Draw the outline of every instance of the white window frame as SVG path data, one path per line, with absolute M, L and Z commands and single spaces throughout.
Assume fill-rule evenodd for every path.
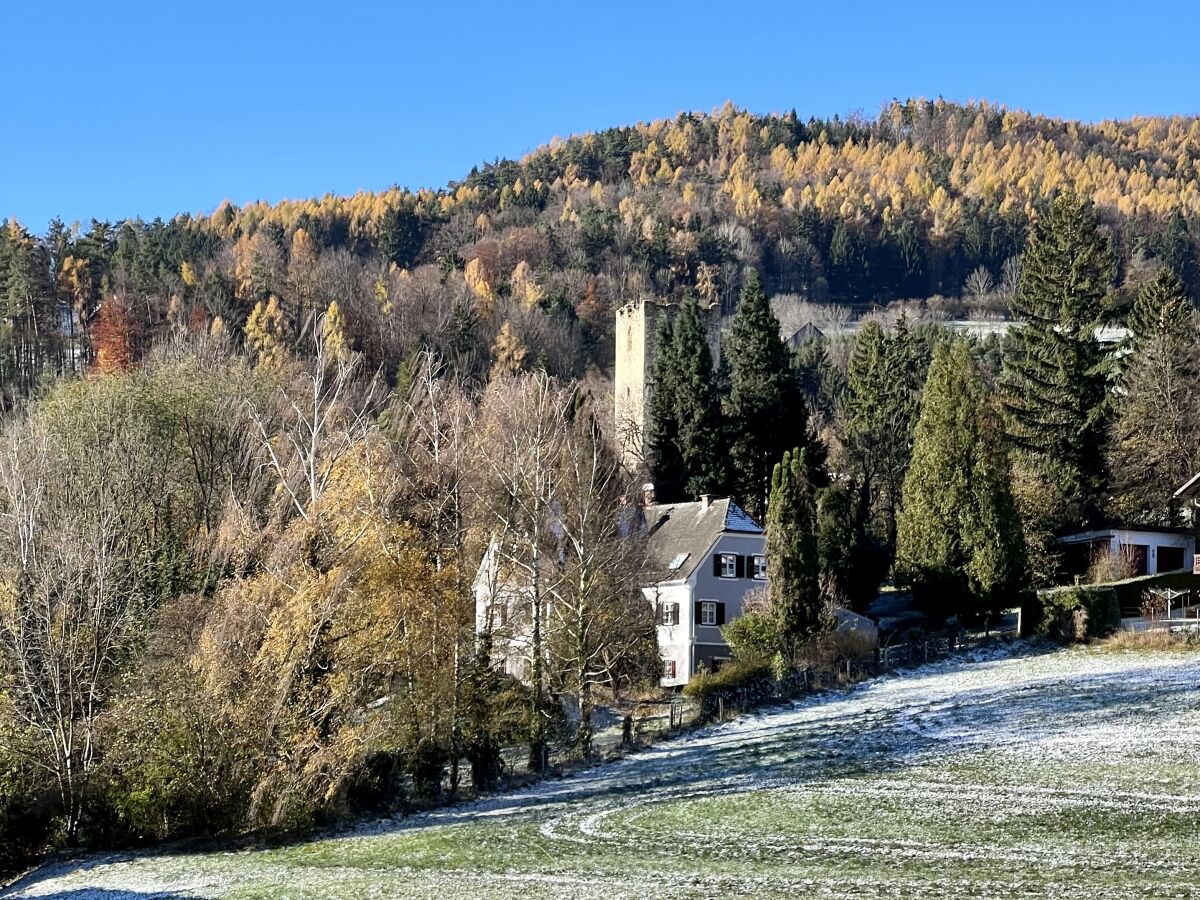
M 718 606 L 717 601 L 705 600 L 701 600 L 700 619 L 701 626 L 714 627 L 717 625 L 718 611 Z
M 724 579 L 736 579 L 737 563 L 737 554 L 731 553 L 719 553 L 721 564 L 721 572 L 720 577 Z
M 765 555 L 753 555 L 753 578 L 756 580 L 767 580 L 767 559 Z
M 487 620 L 490 627 L 497 627 L 502 628 L 507 626 L 508 610 L 506 603 L 496 602 L 488 605 L 486 611 Z
M 659 612 L 659 620 L 658 624 L 662 626 L 673 626 L 678 616 L 678 608 L 679 604 L 675 602 L 661 602 Z

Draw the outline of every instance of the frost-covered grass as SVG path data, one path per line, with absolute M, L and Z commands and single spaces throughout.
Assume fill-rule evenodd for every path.
M 626 759 L 510 795 L 281 849 L 202 854 L 99 857 L 47 866 L 3 895 L 72 897 L 192 896 L 249 898 L 334 897 L 708 897 L 724 895 L 852 897 L 1077 897 L 1081 898 L 1190 897 L 1200 893 L 1200 654 L 1073 650 L 1038 655 L 950 661 L 713 727 Z

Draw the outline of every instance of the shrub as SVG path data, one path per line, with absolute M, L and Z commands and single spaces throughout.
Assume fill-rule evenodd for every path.
M 1087 581 L 1091 584 L 1104 584 L 1128 579 L 1136 575 L 1136 560 L 1131 548 L 1124 548 L 1119 552 L 1115 553 L 1104 551 L 1096 554 L 1093 558 L 1088 570 Z
M 849 659 L 860 660 L 866 658 L 873 658 L 878 644 L 877 634 L 873 631 L 859 630 L 834 630 L 818 636 L 811 641 L 804 650 L 804 656 L 811 669 L 834 671 L 839 662 Z
M 180 666 L 158 670 L 155 685 L 134 688 L 104 718 L 102 734 L 105 753 L 89 790 L 85 826 L 88 839 L 101 844 L 135 844 L 235 831 L 246 824 L 254 753 L 247 738 L 209 699 Z
M 770 659 L 778 650 L 780 645 L 778 629 L 766 611 L 749 611 L 738 617 L 721 629 L 722 635 L 737 659 L 745 661 Z
M 422 739 L 409 754 L 408 766 L 412 779 L 412 790 L 414 797 L 435 801 L 440 799 L 448 754 L 445 748 L 439 743 L 431 739 Z
M 394 812 L 402 806 L 404 798 L 404 768 L 401 754 L 395 751 L 376 751 L 369 754 L 355 766 L 344 786 L 343 806 L 349 811 L 377 814 Z
M 60 826 L 58 798 L 43 775 L 33 772 L 31 766 L 17 759 L 0 756 L 0 877 L 17 872 L 34 861 L 53 844 Z
M 773 681 L 770 660 L 763 658 L 735 660 L 726 664 L 716 673 L 699 673 L 685 686 L 684 692 L 687 696 L 706 702 L 723 695 L 730 699 L 737 695 L 747 695 L 761 692 L 769 694 Z
M 1121 625 L 1121 605 L 1115 587 L 1103 585 L 1062 588 L 1041 592 L 1039 599 L 1041 607 L 1041 617 L 1036 629 L 1038 635 L 1064 641 L 1081 641 L 1110 634 Z

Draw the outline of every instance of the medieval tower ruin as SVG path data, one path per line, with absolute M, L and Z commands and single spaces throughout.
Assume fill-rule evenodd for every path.
M 623 461 L 630 472 L 642 472 L 645 468 L 645 439 L 656 335 L 662 318 L 675 316 L 679 305 L 654 299 L 637 299 L 622 306 L 615 312 L 615 360 L 614 393 L 616 430 Z M 700 308 L 714 365 L 719 366 L 720 350 L 720 315 L 717 306 Z

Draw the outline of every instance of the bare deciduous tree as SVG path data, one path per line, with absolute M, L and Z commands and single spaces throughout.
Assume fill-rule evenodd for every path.
M 55 780 L 62 800 L 69 840 L 78 833 L 85 785 L 96 759 L 96 724 L 105 702 L 110 681 L 130 654 L 150 598 L 144 591 L 146 561 L 136 548 L 141 486 L 122 473 L 138 472 L 144 451 L 135 435 L 120 429 L 104 446 L 74 447 L 75 436 L 54 433 L 37 422 L 23 422 L 5 434 L 0 449 L 0 673 L 7 682 L 13 711 L 34 738 L 31 762 Z M 72 457 L 83 450 L 92 455 L 92 467 L 82 468 Z

